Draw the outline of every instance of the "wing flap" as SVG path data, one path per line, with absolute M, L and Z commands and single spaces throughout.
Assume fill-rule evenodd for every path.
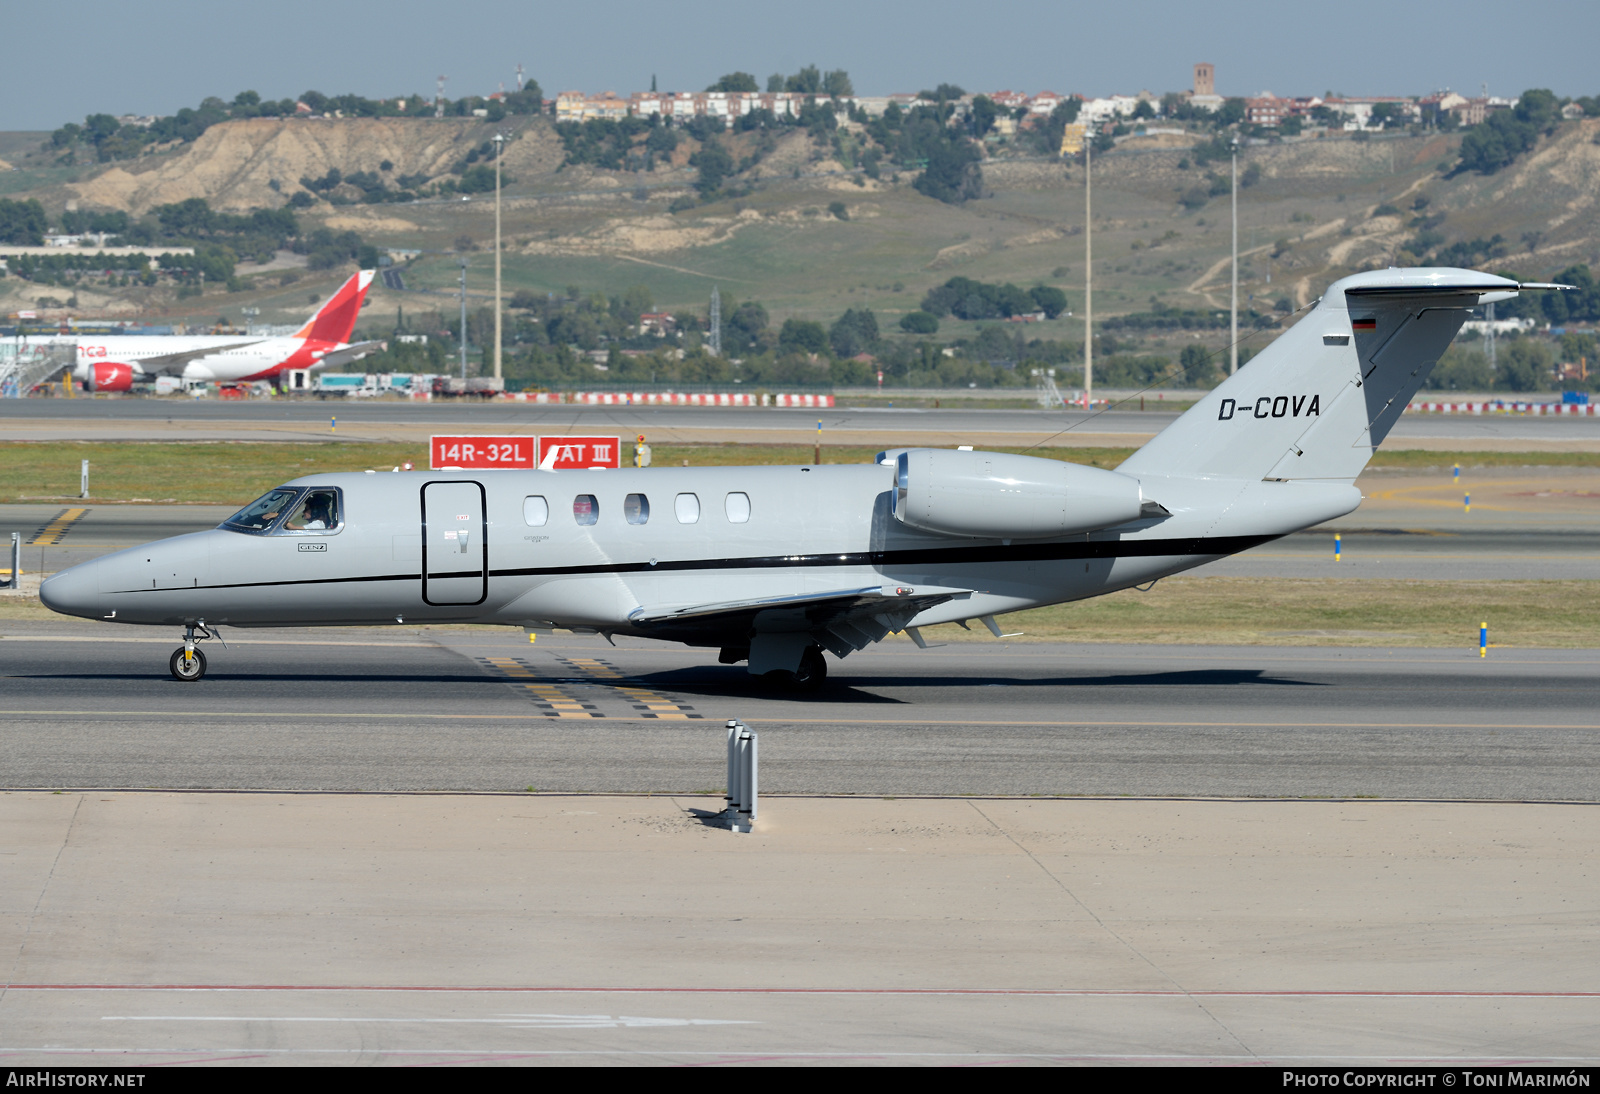
M 666 637 L 677 634 L 718 632 L 743 636 L 754 633 L 809 632 L 838 655 L 862 648 L 900 630 L 918 614 L 934 606 L 971 595 L 971 590 L 935 587 L 875 586 L 860 588 L 670 608 L 638 608 L 628 617 L 635 625 Z

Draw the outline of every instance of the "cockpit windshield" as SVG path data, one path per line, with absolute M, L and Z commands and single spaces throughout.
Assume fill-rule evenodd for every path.
M 271 491 L 223 522 L 222 527 L 241 531 L 263 533 L 269 531 L 290 510 L 305 491 L 287 487 Z

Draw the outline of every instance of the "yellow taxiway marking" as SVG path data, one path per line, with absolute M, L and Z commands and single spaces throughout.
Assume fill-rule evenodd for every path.
M 771 723 L 798 722 L 840 725 L 997 726 L 1077 728 L 1088 727 L 1166 728 L 1282 728 L 1417 729 L 1566 730 L 1600 730 L 1600 724 L 1514 723 L 1495 722 L 1395 723 L 1276 721 L 1214 721 L 1202 722 L 1082 720 L 1072 721 L 945 719 L 909 718 L 900 719 L 864 719 L 831 717 L 811 706 L 791 713 L 779 712 L 749 719 Z M 208 718 L 270 718 L 260 710 L 236 711 L 0 709 L 0 716 L 166 717 L 181 716 Z M 488 714 L 319 712 L 318 718 L 444 720 L 493 720 L 526 721 L 525 714 Z M 616 721 L 629 720 L 628 715 L 606 719 Z M 637 720 L 656 720 L 651 717 L 641 717 Z
M 58 515 L 36 532 L 33 538 L 28 541 L 27 545 L 55 545 L 71 530 L 72 526 L 88 512 L 89 508 L 70 508 L 61 511 Z

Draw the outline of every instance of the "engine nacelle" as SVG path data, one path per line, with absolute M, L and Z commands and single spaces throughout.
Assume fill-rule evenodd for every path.
M 132 387 L 134 374 L 131 365 L 111 362 L 96 362 L 89 367 L 85 386 L 88 391 L 129 391 Z
M 1143 501 L 1138 480 L 1120 473 L 1053 460 L 1018 455 L 936 449 L 915 449 L 898 453 L 894 516 L 909 527 L 942 534 L 980 538 L 1042 538 L 1088 532 L 1138 520 L 1143 515 L 1164 515 L 1166 510 Z

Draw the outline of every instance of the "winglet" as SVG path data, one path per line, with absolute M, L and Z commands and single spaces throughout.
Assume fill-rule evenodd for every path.
M 375 274 L 374 270 L 361 270 L 352 276 L 322 305 L 314 316 L 296 333 L 295 337 L 330 343 L 341 344 L 349 341 L 367 292 Z

